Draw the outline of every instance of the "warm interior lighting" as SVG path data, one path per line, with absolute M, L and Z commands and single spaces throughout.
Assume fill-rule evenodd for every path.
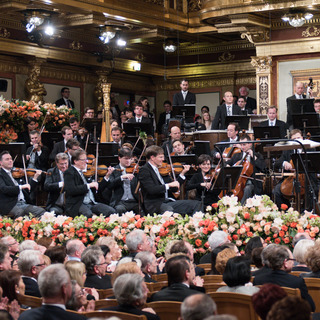
M 114 38 L 116 34 L 116 32 L 112 27 L 108 26 L 103 26 L 105 27 L 100 28 L 100 32 L 99 39 L 105 44 L 110 42 L 110 40 Z
M 164 50 L 169 53 L 172 53 L 176 51 L 177 50 L 177 46 L 178 46 L 176 41 L 174 40 L 176 39 L 166 39 L 165 43 L 163 45 Z
M 286 14 L 281 18 L 284 22 L 288 22 L 291 26 L 295 27 L 299 27 L 303 26 L 306 22 L 306 20 L 310 20 L 313 16 L 313 14 L 309 12 L 304 13 L 302 12 L 298 12 L 294 13 L 290 13 Z
M 132 69 L 135 71 L 140 71 L 141 69 L 141 64 L 138 62 L 134 62 L 132 65 Z

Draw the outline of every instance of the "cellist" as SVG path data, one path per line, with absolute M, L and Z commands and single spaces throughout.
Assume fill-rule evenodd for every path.
M 243 165 L 244 168 L 246 161 L 249 168 L 247 172 L 242 171 L 239 180 L 242 178 L 247 180 L 244 183 L 243 195 L 241 199 L 241 205 L 245 204 L 246 199 L 256 194 L 260 195 L 263 190 L 263 185 L 261 181 L 256 181 L 256 188 L 254 188 L 254 182 L 252 177 L 254 172 L 256 173 L 265 171 L 266 165 L 265 160 L 261 154 L 256 152 L 253 156 L 252 144 L 250 138 L 247 134 L 243 134 L 240 138 L 240 142 L 249 142 L 240 144 L 241 152 L 234 154 L 230 160 L 226 161 L 226 165 L 232 166 L 237 165 Z M 249 178 L 245 178 L 245 176 L 249 176 Z M 252 172 L 249 175 L 248 172 Z

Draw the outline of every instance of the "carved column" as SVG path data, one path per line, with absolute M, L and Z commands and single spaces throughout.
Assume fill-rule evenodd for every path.
M 27 99 L 31 100 L 37 103 L 43 103 L 43 97 L 47 95 L 46 89 L 45 89 L 43 84 L 40 82 L 39 78 L 40 74 L 41 66 L 45 61 L 45 59 L 36 58 L 36 59 L 28 61 L 31 67 L 29 75 L 25 83 L 25 88 L 27 95 Z
M 252 66 L 256 68 L 256 73 L 257 95 L 257 110 L 258 114 L 267 114 L 267 109 L 270 104 L 271 100 L 271 85 L 272 63 L 272 56 L 261 56 L 259 57 L 251 57 L 251 62 Z
M 104 84 L 107 84 L 107 78 L 110 73 L 111 72 L 105 69 L 96 71 L 98 78 L 94 93 L 97 104 L 96 103 L 97 111 L 99 111 L 103 110 L 103 104 L 104 106 L 103 99 L 103 91 L 102 89 Z

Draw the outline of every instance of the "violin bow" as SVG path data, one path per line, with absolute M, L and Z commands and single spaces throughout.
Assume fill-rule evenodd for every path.
M 138 138 L 135 143 L 133 147 L 132 152 L 132 154 L 135 149 L 138 143 L 141 138 L 139 134 Z M 143 155 L 143 152 L 142 153 Z
M 140 162 L 146 148 L 146 144 L 145 144 L 143 149 L 137 162 L 137 164 L 134 169 L 133 172 L 134 175 L 136 171 L 139 166 L 139 162 Z
M 87 150 L 89 139 L 89 134 L 88 132 L 85 146 L 85 152 Z
M 25 176 L 26 183 L 28 183 L 28 179 L 27 175 L 26 166 L 25 162 L 24 155 L 22 155 L 22 159 L 23 165 Z
M 48 113 L 49 112 L 47 112 L 44 118 L 40 128 L 40 131 L 39 135 L 41 139 L 41 136 L 45 128 L 45 124 Z M 30 157 L 31 155 L 34 150 L 34 145 L 29 155 Z
M 98 182 L 98 156 L 99 150 L 98 152 L 99 144 L 97 141 L 96 148 L 96 152 L 95 167 L 95 181 Z
M 170 154 L 168 145 L 166 145 L 168 155 L 169 161 L 171 168 L 174 181 L 176 181 L 176 177 L 172 163 L 171 154 Z

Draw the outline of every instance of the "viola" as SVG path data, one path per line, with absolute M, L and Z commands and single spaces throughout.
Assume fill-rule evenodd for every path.
M 173 163 L 172 166 L 170 164 L 164 162 L 161 167 L 158 168 L 159 172 L 161 176 L 166 176 L 170 174 L 172 172 L 172 167 L 173 167 L 175 174 L 180 174 L 183 170 L 184 168 L 182 164 L 177 162 L 178 163 Z M 194 165 L 191 165 L 191 168 L 193 168 L 196 170 L 198 167 Z
M 27 177 L 33 178 L 36 173 L 37 169 L 34 169 L 30 168 L 25 170 L 21 168 L 15 168 L 12 170 L 12 174 L 13 178 L 18 179 L 23 178 L 21 177 L 25 176 L 25 172 L 27 173 Z M 51 173 L 48 173 L 44 171 L 40 171 L 43 173 L 47 175 L 51 175 Z
M 233 146 L 226 148 L 225 149 L 222 155 L 223 158 L 226 159 L 230 159 L 233 155 L 237 153 L 241 153 L 241 149 L 237 147 L 236 148 L 233 144 Z

